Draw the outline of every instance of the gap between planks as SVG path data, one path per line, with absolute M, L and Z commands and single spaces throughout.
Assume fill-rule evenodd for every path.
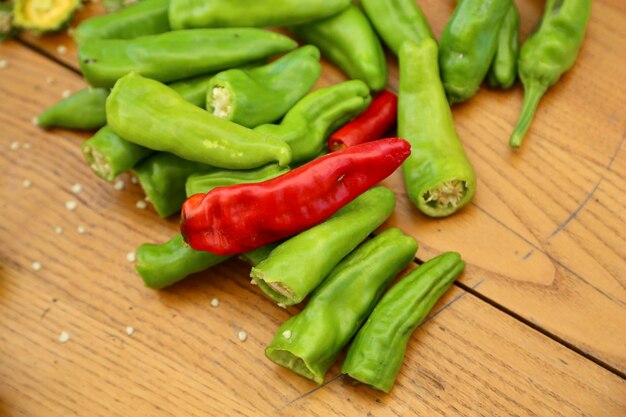
M 454 285 L 466 292 L 463 296 L 468 293 L 474 296 L 479 300 L 488 304 L 499 311 L 509 316 L 577 354 L 603 368 L 626 381 L 626 374 L 618 369 L 610 365 L 604 360 L 577 347 L 571 343 L 527 319 L 478 291 L 477 288 L 483 281 L 473 286 L 469 286 L 455 280 Z M 23 46 L 45 57 L 69 71 L 82 77 L 82 74 L 79 69 L 62 61 L 41 47 L 19 37 L 14 40 Z M 446 308 L 453 302 L 458 301 L 456 299 L 444 306 L 426 319 L 428 320 L 438 314 Z M 339 378 L 334 377 L 325 384 L 314 389 L 314 391 Z M 414 260 L 419 266 L 425 262 L 417 257 Z M 619 149 L 624 141 L 624 137 L 617 148 Z M 305 396 L 313 392 L 308 392 L 302 395 Z M 594 163 L 594 161 L 588 161 Z

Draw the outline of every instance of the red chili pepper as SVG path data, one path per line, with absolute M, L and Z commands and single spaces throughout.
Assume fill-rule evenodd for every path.
M 345 125 L 340 129 L 331 135 L 328 141 L 328 146 L 331 152 L 339 150 L 362 143 L 378 139 L 396 123 L 397 115 L 397 96 L 390 91 L 384 90 L 377 96 L 363 113 Z
M 181 231 L 185 240 L 193 249 L 207 251 L 221 255 L 238 254 L 253 250 L 268 243 L 291 236 L 322 222 L 352 200 L 395 171 L 410 154 L 410 144 L 403 139 L 391 138 L 354 146 L 338 152 L 325 155 L 276 178 L 263 182 L 216 188 L 206 194 L 196 194 L 187 199 L 182 208 L 181 219 Z

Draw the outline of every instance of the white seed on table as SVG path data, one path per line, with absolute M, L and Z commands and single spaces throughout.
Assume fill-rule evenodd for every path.
M 117 180 L 114 185 L 114 189 L 118 190 L 122 190 L 123 189 L 125 184 L 124 181 L 121 180 Z
M 38 117 L 34 116 L 31 120 L 32 125 L 37 126 L 38 126 Z
M 67 47 L 63 45 L 59 45 L 58 47 L 57 45 L 57 52 L 62 55 L 66 54 L 67 52 Z
M 32 146 L 31 143 L 27 142 L 22 145 L 23 149 L 27 150 L 31 149 Z
M 218 307 L 219 305 L 219 300 L 217 298 L 213 298 L 210 303 L 211 306 L 214 307 Z
M 128 254 L 127 252 L 126 258 L 128 262 L 135 262 L 136 260 L 136 256 L 135 252 L 129 252 Z
M 285 309 L 288 307 L 283 303 L 277 303 L 278 307 Z
M 42 264 L 40 262 L 36 261 L 32 263 L 31 266 L 33 270 L 37 271 L 41 270 L 42 266 Z
M 74 193 L 80 193 L 82 190 L 82 186 L 79 184 L 77 183 L 73 185 L 72 184 L 71 191 Z
M 139 209 L 145 209 L 147 208 L 147 204 L 146 201 L 142 200 L 140 200 L 136 202 L 136 207 Z
M 72 211 L 76 209 L 77 207 L 77 202 L 72 200 L 68 200 L 70 201 L 66 201 L 65 205 L 66 209 Z
M 242 330 L 238 332 L 238 336 L 239 340 L 243 342 L 244 341 L 246 340 L 248 336 L 246 332 Z
M 128 336 L 132 335 L 134 332 L 134 328 L 131 326 L 127 326 L 125 330 Z
M 0 69 L 6 68 L 8 65 L 8 61 L 3 59 L 1 60 L 0 61 Z
M 285 330 L 282 334 L 285 339 L 290 339 L 292 334 L 293 333 L 289 330 Z
M 86 228 L 83 226 L 78 226 L 77 228 L 77 232 L 80 234 L 84 234 L 86 232 Z
M 138 184 L 139 181 L 137 177 L 135 176 L 131 176 L 130 179 L 131 183 L 134 184 Z
M 64 331 L 63 331 L 59 334 L 58 341 L 61 343 L 65 343 L 69 341 L 70 339 L 70 335 L 68 332 Z
M 67 98 L 72 94 L 71 90 L 67 89 L 69 90 L 65 90 L 62 92 L 62 96 L 63 98 Z
M 30 180 L 26 179 L 22 181 L 22 186 L 25 188 L 30 188 L 32 184 Z
M 46 77 L 46 83 L 50 85 L 54 83 L 56 81 L 54 77 L 50 76 Z
M 54 227 L 54 232 L 59 235 L 63 233 L 63 228 L 59 226 L 55 226 L 57 227 Z
M 10 148 L 11 150 L 15 150 L 14 151 L 19 149 L 20 147 L 20 143 L 16 141 L 15 141 L 11 143 Z

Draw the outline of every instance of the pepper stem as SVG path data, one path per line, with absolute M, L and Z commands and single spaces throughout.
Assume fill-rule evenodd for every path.
M 539 103 L 547 88 L 539 83 L 531 83 L 525 90 L 521 114 L 510 138 L 509 144 L 512 148 L 516 149 L 520 147 L 523 139 L 529 128 Z
M 232 111 L 232 94 L 227 88 L 218 86 L 213 88 L 212 93 L 212 106 L 213 110 L 212 113 L 216 116 L 222 118 L 228 118 Z
M 434 204 L 438 208 L 456 208 L 459 204 L 465 194 L 467 188 L 465 182 L 460 180 L 450 180 L 452 181 L 447 181 L 434 188 L 429 190 L 424 193 L 424 201 L 428 204 Z

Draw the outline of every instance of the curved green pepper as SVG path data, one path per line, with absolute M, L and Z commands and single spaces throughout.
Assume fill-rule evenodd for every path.
M 272 123 L 281 117 L 314 86 L 321 72 L 320 55 L 319 51 L 315 46 L 307 45 L 285 55 L 281 58 L 267 65 L 251 69 L 233 69 L 218 73 L 212 79 L 206 95 L 206 106 L 207 110 L 217 116 L 247 127 L 255 127 L 265 123 Z
M 398 229 L 389 229 L 360 246 L 338 264 L 316 290 L 302 312 L 288 320 L 280 326 L 274 338 L 265 351 L 266 356 L 275 363 L 284 366 L 305 377 L 321 384 L 327 371 L 335 361 L 341 350 L 364 322 L 381 296 L 384 290 L 397 274 L 407 267 L 414 257 L 417 250 L 417 244 L 414 238 L 405 235 Z
M 171 285 L 194 273 L 201 272 L 230 258 L 230 256 L 222 256 L 203 251 L 197 251 L 184 244 L 182 236 L 179 232 L 166 243 L 160 244 L 145 243 L 136 250 L 136 261 L 135 268 L 142 278 L 146 286 L 153 289 L 161 289 Z
M 487 81 L 490 86 L 505 89 L 512 87 L 517 77 L 517 63 L 519 52 L 519 31 L 520 19 L 518 10 L 515 4 L 513 3 L 504 18 L 498 36 L 496 53 L 489 69 L 487 76 Z
M 521 114 L 512 134 L 509 143 L 512 148 L 519 148 L 533 118 L 539 102 L 549 87 L 555 84 L 565 72 L 571 68 L 575 61 L 583 41 L 591 7 L 591 0 L 548 0 L 545 7 L 544 15 L 539 28 L 528 37 L 521 48 L 518 65 L 520 78 L 524 87 L 524 101 Z
M 486 75 L 496 52 L 499 31 L 503 21 L 512 4 L 512 0 L 463 0 L 455 10 L 441 36 L 439 47 L 439 60 L 443 85 L 450 102 L 455 103 L 465 101 L 475 94 Z
M 131 72 L 117 82 L 106 104 L 107 121 L 116 133 L 127 140 L 151 149 L 171 152 L 185 159 L 227 169 L 251 169 L 276 161 L 282 166 L 287 165 L 291 159 L 291 152 L 289 146 L 280 140 L 266 137 L 247 128 L 217 117 L 185 101 L 183 97 L 165 85 Z
M 185 184 L 188 177 L 194 173 L 211 172 L 216 169 L 201 163 L 186 160 L 166 152 L 157 152 L 132 168 L 132 170 L 138 178 L 141 186 L 145 193 L 157 212 L 162 217 L 167 217 L 179 211 L 183 203 L 186 199 Z
M 163 33 L 170 30 L 168 18 L 168 10 L 169 0 L 143 0 L 118 11 L 101 16 L 93 17 L 83 21 L 77 26 L 72 35 L 76 42 L 81 43 L 88 39 L 131 39 L 139 37 Z
M 418 44 L 424 39 L 430 38 L 434 39 L 433 35 L 426 18 L 415 0 L 361 0 L 361 4 L 364 10 L 377 32 L 386 44 L 393 52 L 397 56 L 399 52 L 401 44 L 406 40 L 411 40 Z
M 227 69 L 297 48 L 297 43 L 285 36 L 261 29 L 247 28 L 235 29 L 201 29 L 170 32 L 128 40 L 118 39 L 89 39 L 79 45 L 79 64 L 84 77 L 92 86 L 103 87 L 112 87 L 117 80 L 130 72 L 134 71 L 144 76 L 163 82 L 169 82 L 211 72 Z
M 448 289 L 463 270 L 465 265 L 458 253 L 448 252 L 430 260 L 408 274 L 385 294 L 356 336 L 341 367 L 341 372 L 359 381 L 385 392 L 389 392 L 392 388 L 403 361 L 407 343 L 413 332 L 424 319 L 436 302 Z
M 60 127 L 72 129 L 90 130 L 100 128 L 106 124 L 105 104 L 109 93 L 109 89 L 89 87 L 79 91 L 57 103 L 40 114 L 36 120 L 38 126 L 45 127 Z
M 281 26 L 306 22 L 331 16 L 347 8 L 350 4 L 350 0 L 308 0 L 304 2 L 297 0 L 170 0 L 169 16 L 171 25 L 174 30 L 193 28 L 216 27 L 252 27 Z
M 200 173 L 191 175 L 186 179 L 185 189 L 187 197 L 199 193 L 207 193 L 214 188 L 220 186 L 226 186 L 238 184 L 260 182 L 274 178 L 288 172 L 289 168 L 279 166 L 275 164 L 270 164 L 257 169 L 237 171 L 233 170 L 222 170 L 216 169 L 208 173 Z
M 318 47 L 325 56 L 341 68 L 350 78 L 363 80 L 373 91 L 381 90 L 386 86 L 387 78 L 386 58 L 379 40 L 365 15 L 356 6 L 352 5 L 344 11 L 328 18 L 292 27 L 293 32 L 301 39 Z
M 394 193 L 383 187 L 376 187 L 367 191 L 342 208 L 325 221 L 289 239 L 274 249 L 268 258 L 252 268 L 251 275 L 255 282 L 270 298 L 283 305 L 292 305 L 300 302 L 319 285 L 340 260 L 350 252 L 391 215 L 395 204 Z
M 371 97 L 367 86 L 361 80 L 353 80 L 318 89 L 307 95 L 292 107 L 283 118 L 280 124 L 269 124 L 259 126 L 253 130 L 260 133 L 286 142 L 292 150 L 292 163 L 296 164 L 313 159 L 323 151 L 326 141 L 331 133 L 351 119 L 365 110 L 371 101 Z
M 406 188 L 410 199 L 421 212 L 433 217 L 443 217 L 452 214 L 470 202 L 475 194 L 476 186 L 475 172 L 466 154 L 456 131 L 452 114 L 441 83 L 437 61 L 437 46 L 434 40 L 427 39 L 418 46 L 409 40 L 401 47 L 399 60 L 400 70 L 400 82 L 398 98 L 398 135 L 411 143 L 411 154 L 403 164 L 403 172 Z

